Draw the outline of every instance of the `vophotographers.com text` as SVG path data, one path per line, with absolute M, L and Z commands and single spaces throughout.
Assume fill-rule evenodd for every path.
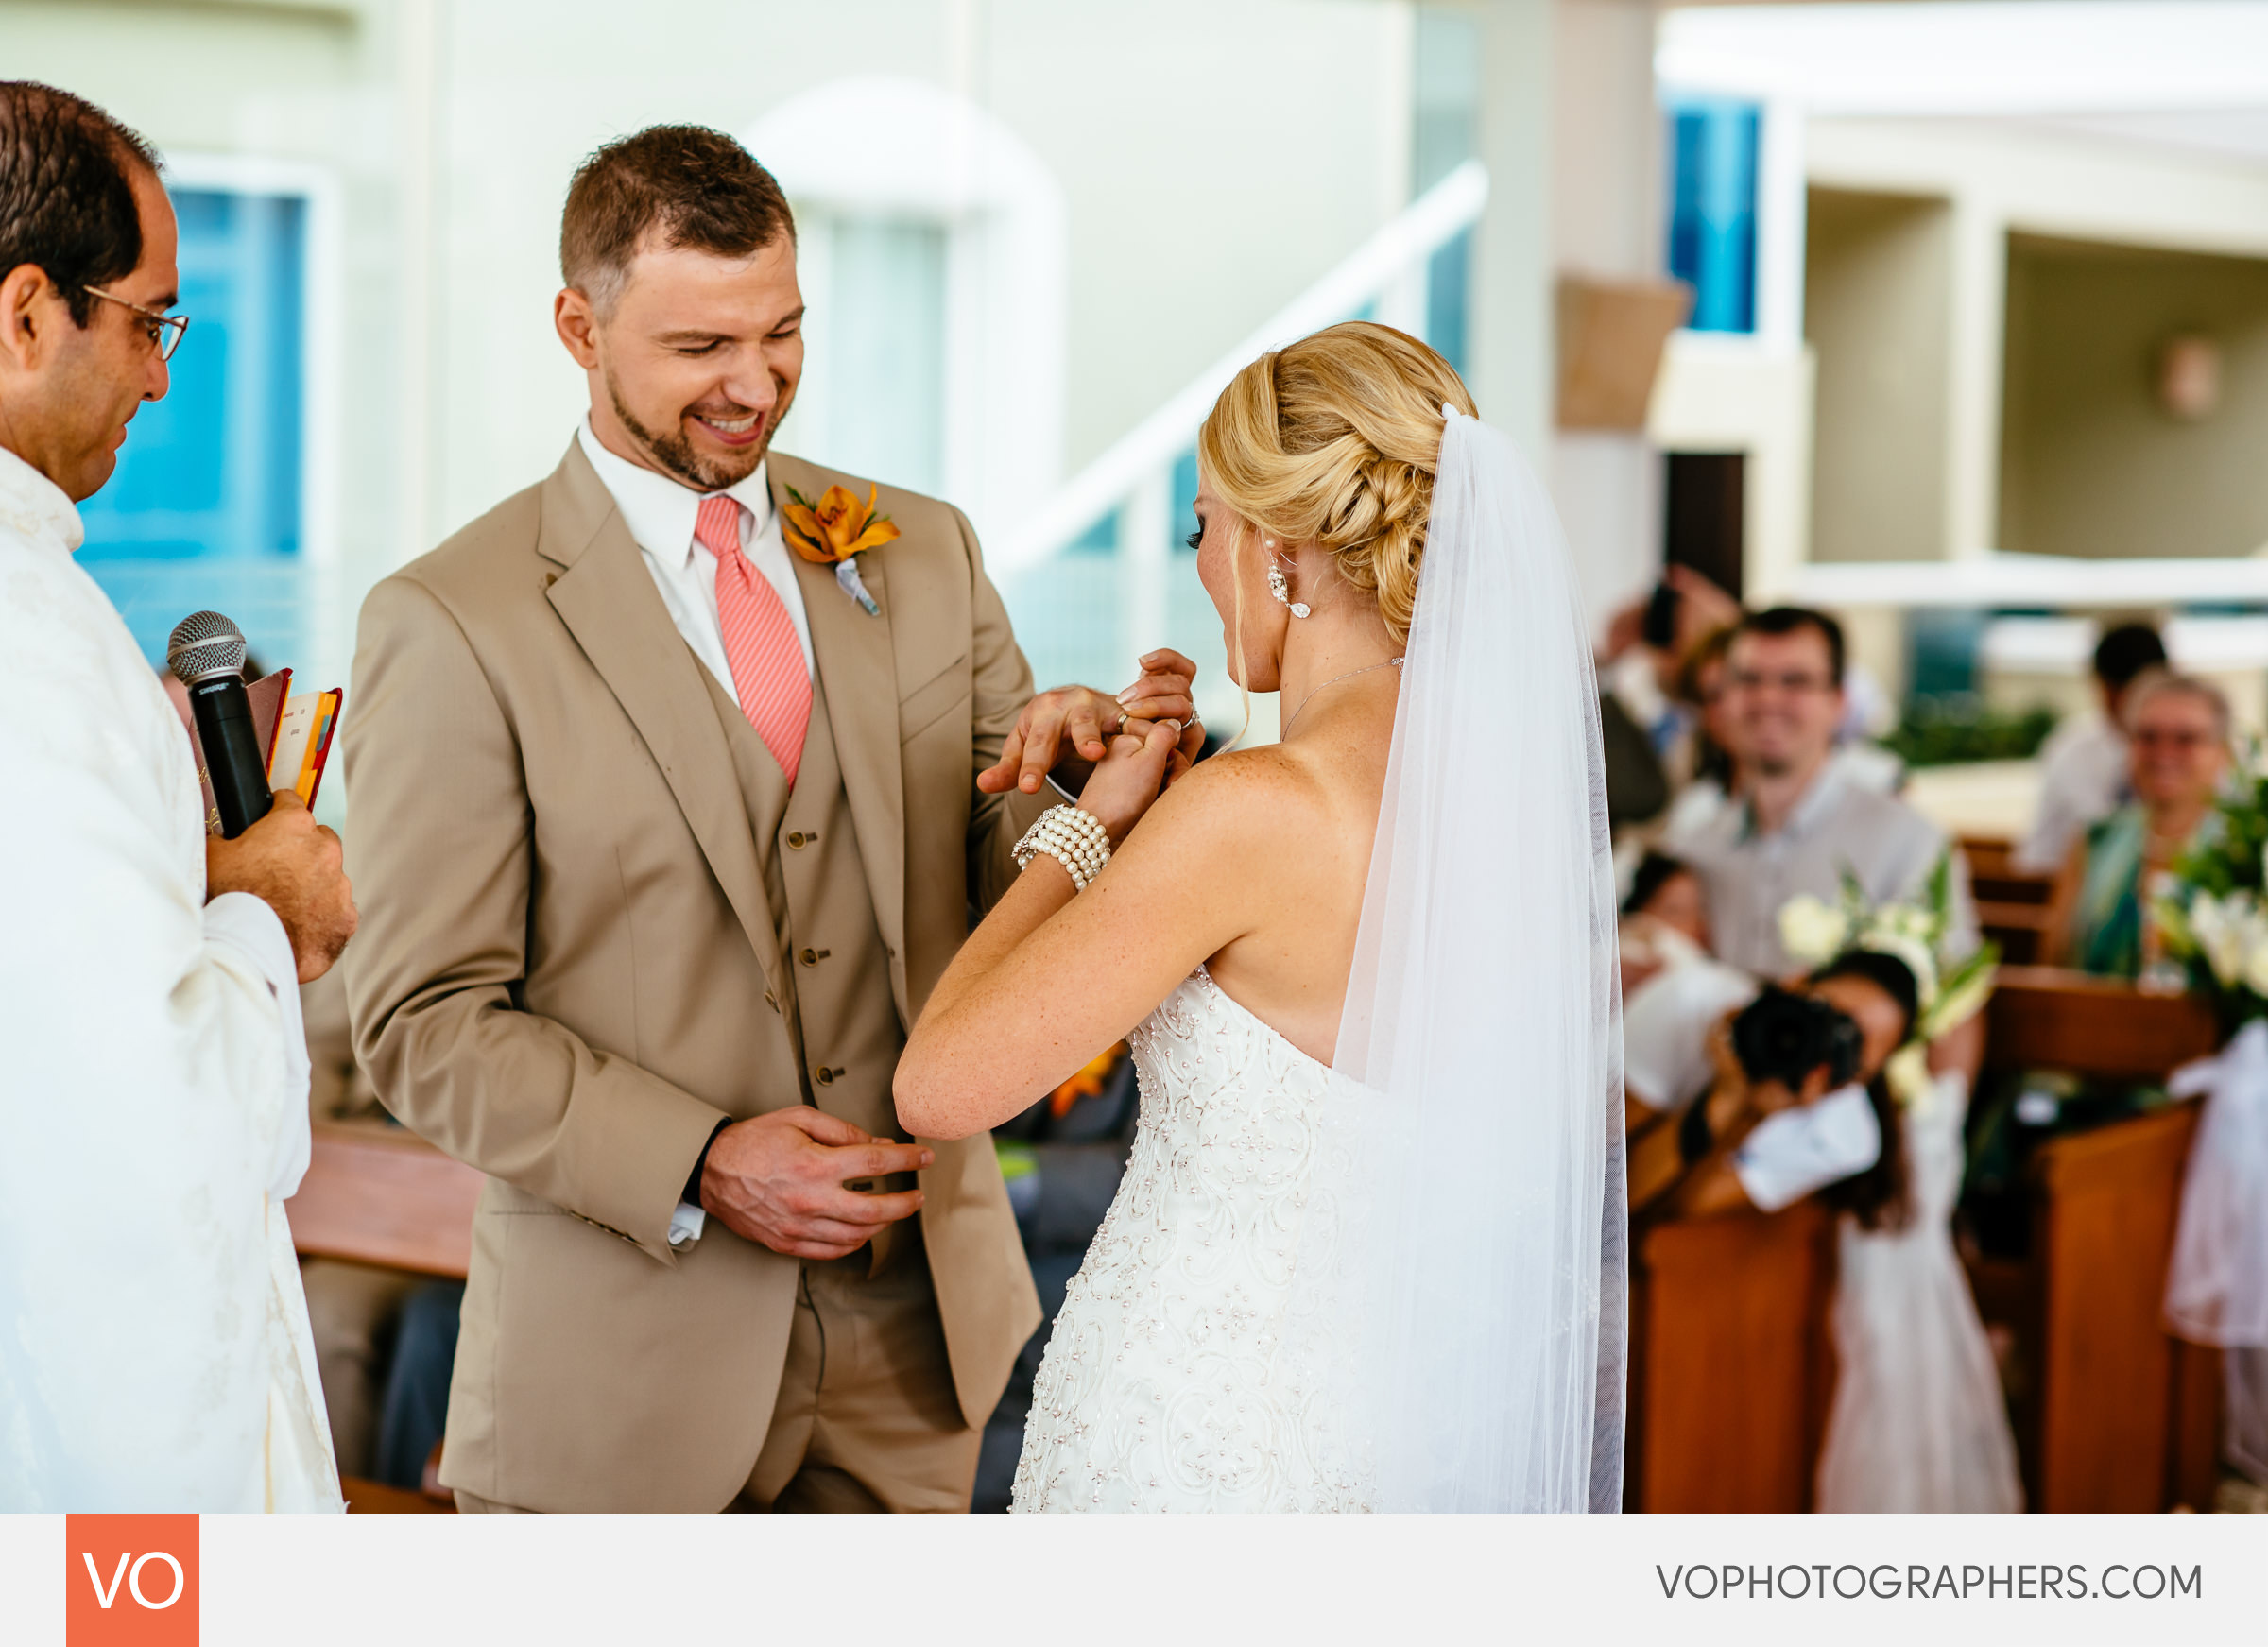
M 2203 1599 L 2202 1565 L 2108 1564 L 2092 1570 L 2084 1564 L 1931 1565 L 1917 1564 L 1724 1564 L 1654 1567 L 1665 1599 L 1721 1600 L 2002 1599 L 2019 1600 L 2147 1600 Z

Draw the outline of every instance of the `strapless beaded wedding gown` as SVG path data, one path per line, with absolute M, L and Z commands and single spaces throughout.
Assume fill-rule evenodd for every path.
M 1036 1381 L 1014 1492 L 1014 1511 L 1323 1511 L 1365 1508 L 1337 1458 L 1336 1431 L 1306 1334 L 1294 1320 L 1294 1264 L 1321 1147 L 1321 1111 L 1332 1072 L 1234 1002 L 1199 968 L 1128 1038 L 1140 1078 L 1140 1124 L 1121 1188 L 1066 1295 Z

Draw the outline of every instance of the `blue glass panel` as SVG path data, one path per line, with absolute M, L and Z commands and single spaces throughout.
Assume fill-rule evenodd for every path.
M 301 198 L 185 189 L 173 196 L 180 228 L 180 308 L 194 322 L 172 364 L 167 397 L 138 409 L 111 483 L 79 506 L 88 540 L 79 558 L 119 608 L 145 654 L 156 662 L 172 626 L 190 610 L 211 606 L 234 617 L 264 661 L 288 662 L 303 650 L 305 586 L 301 552 L 305 206 Z
M 1469 228 L 1439 248 L 1429 260 L 1427 271 L 1427 340 L 1461 376 L 1467 371 L 1472 232 Z
M 1107 555 L 1114 554 L 1117 546 L 1120 527 L 1119 512 L 1115 509 L 1104 515 L 1067 546 L 1067 552 Z
M 1695 303 L 1689 324 L 1695 330 L 1744 333 L 1754 331 L 1757 170 L 1761 118 L 1756 105 L 1721 99 L 1680 99 L 1671 105 L 1669 116 L 1670 166 L 1668 260 L 1672 274 L 1694 286 Z
M 1909 658 L 1908 691 L 1910 697 L 1920 699 L 1951 697 L 1972 693 L 1978 688 L 1977 661 L 1989 614 L 1974 609 L 1916 609 L 1906 615 Z
M 1199 527 L 1194 506 L 1199 489 L 1197 457 L 1194 448 L 1177 459 L 1172 472 L 1172 500 L 1169 520 L 1169 541 L 1175 554 L 1188 556 L 1187 540 Z
M 1125 683 L 1120 631 L 1120 566 L 1114 554 L 1066 554 L 1007 575 L 1002 591 L 1017 636 L 1040 689 L 1076 681 L 1114 691 Z

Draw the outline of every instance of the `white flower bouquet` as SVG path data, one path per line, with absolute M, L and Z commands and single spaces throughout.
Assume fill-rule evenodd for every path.
M 2268 778 L 2256 753 L 2247 769 L 2233 776 L 2216 808 L 2215 827 L 2207 829 L 2150 890 L 2149 910 L 2168 956 L 2186 967 L 2191 985 L 2213 1000 L 2226 1034 L 2268 1013 Z
M 1949 958 L 1945 948 L 1952 927 L 1952 871 L 1950 852 L 1933 866 L 1919 902 L 1888 901 L 1871 905 L 1854 875 L 1844 873 L 1838 901 L 1831 902 L 1809 894 L 1798 895 L 1781 907 L 1778 918 L 1780 939 L 1790 955 L 1809 968 L 1820 967 L 1851 949 L 1887 953 L 1904 964 L 1916 979 L 1918 1007 L 1908 1041 L 1893 1057 L 1886 1073 L 1899 1101 L 1911 1104 L 1927 1085 L 1926 1046 L 1980 1011 L 1991 994 L 2000 952 L 1989 942 L 1965 957 Z

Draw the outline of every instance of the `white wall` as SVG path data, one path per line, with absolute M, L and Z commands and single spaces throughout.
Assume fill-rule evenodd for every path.
M 1824 560 L 1905 560 L 1943 558 L 1946 524 L 1946 413 L 1950 370 L 1951 213 L 1943 200 L 1814 189 L 1809 203 L 1805 325 L 1817 363 L 1810 556 Z
M 909 77 L 975 101 L 1015 132 L 1062 186 L 1068 250 L 1066 393 L 1057 468 L 1077 467 L 1349 249 L 1403 202 L 1407 183 L 1409 9 L 1386 0 L 1150 0 L 1139 9 L 1100 0 L 752 0 L 731 7 L 653 0 L 630 12 L 591 0 L 402 0 L 312 7 L 0 0 L 7 73 L 43 77 L 90 95 L 168 148 L 309 162 L 340 180 L 345 253 L 338 516 L 347 568 L 341 632 L 368 582 L 553 467 L 582 402 L 582 383 L 550 331 L 558 208 L 572 168 L 598 144 L 651 122 L 689 119 L 744 132 L 779 103 L 845 72 Z
M 1555 271 L 1627 280 L 1658 276 L 1663 265 L 1662 156 L 1665 139 L 1654 84 L 1655 7 L 1651 0 L 1559 0 L 1553 14 L 1551 261 Z M 1642 432 L 1555 431 L 1548 477 L 1566 530 L 1588 607 L 1597 616 L 1641 592 L 1658 576 L 1662 556 L 1662 468 L 1659 454 Z
M 1943 554 L 1960 558 L 1998 548 L 2007 241 L 2013 232 L 2119 245 L 2268 256 L 2268 166 L 2231 163 L 2227 159 L 2002 120 L 1854 118 L 1814 119 L 1808 131 L 1808 171 L 1813 184 L 1854 191 L 1938 197 L 1950 203 L 1950 283 L 1945 334 L 1948 369 L 1943 415 Z

